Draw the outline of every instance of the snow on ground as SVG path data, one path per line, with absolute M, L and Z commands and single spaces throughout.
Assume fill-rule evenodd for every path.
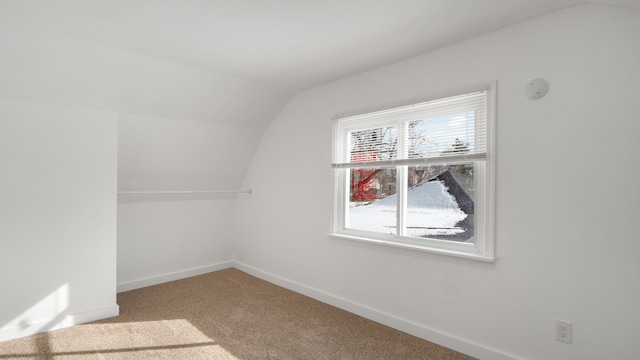
M 428 181 L 410 188 L 407 193 L 407 204 L 408 208 L 406 217 L 407 235 L 417 237 L 444 235 L 452 235 L 464 232 L 462 228 L 455 228 L 456 224 L 466 218 L 467 214 L 460 210 L 454 197 L 450 194 L 442 181 Z M 396 207 L 397 195 L 392 195 L 382 199 L 378 200 L 367 205 L 349 208 L 349 221 L 348 228 L 394 234 L 396 233 Z

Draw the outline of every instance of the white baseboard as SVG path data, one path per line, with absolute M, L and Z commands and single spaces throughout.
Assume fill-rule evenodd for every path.
M 20 326 L 0 329 L 0 342 L 32 335 L 48 331 L 56 330 L 107 318 L 114 317 L 119 315 L 119 305 L 111 306 L 94 310 L 76 314 L 61 314 L 51 319 L 36 322 L 36 323 L 21 324 Z
M 220 263 L 125 282 L 117 284 L 117 291 L 122 292 L 182 279 L 230 268 L 235 268 L 264 280 L 371 320 L 429 341 L 477 358 L 483 360 L 516 360 L 516 357 L 480 344 L 431 328 L 355 302 L 287 279 L 264 271 L 238 261 L 229 261 Z M 57 329 L 119 315 L 119 307 L 115 306 L 85 313 L 64 316 L 35 324 L 29 324 L 20 328 L 0 329 L 0 341 L 31 335 L 41 332 Z
M 118 293 L 141 288 L 186 278 L 221 270 L 233 267 L 233 261 L 229 261 L 198 267 L 188 269 L 165 274 L 128 281 L 117 284 L 117 291 Z
M 358 303 L 307 286 L 269 273 L 240 262 L 234 261 L 233 267 L 264 280 L 331 305 L 412 335 L 482 360 L 516 360 L 516 358 L 485 346 L 461 338 L 450 334 L 415 323 Z

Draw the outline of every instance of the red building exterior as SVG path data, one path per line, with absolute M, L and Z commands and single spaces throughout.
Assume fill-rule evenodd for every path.
M 367 168 L 363 169 L 351 169 L 351 201 L 371 201 L 375 200 L 377 195 L 376 176 L 377 168 Z M 358 162 L 375 161 L 377 158 L 376 154 L 362 154 L 360 155 L 353 155 L 353 162 Z

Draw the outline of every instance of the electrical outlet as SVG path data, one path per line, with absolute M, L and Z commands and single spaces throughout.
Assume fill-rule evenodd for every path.
M 572 343 L 572 323 L 564 320 L 556 319 L 556 340 L 562 342 L 570 344 Z

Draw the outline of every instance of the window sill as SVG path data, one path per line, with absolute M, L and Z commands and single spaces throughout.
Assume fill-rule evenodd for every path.
M 405 243 L 386 240 L 376 239 L 366 237 L 334 233 L 329 233 L 328 236 L 335 238 L 367 243 L 372 244 L 392 247 L 424 252 L 432 253 L 469 259 L 486 262 L 495 262 L 495 257 L 481 254 L 451 249 L 423 246 Z

